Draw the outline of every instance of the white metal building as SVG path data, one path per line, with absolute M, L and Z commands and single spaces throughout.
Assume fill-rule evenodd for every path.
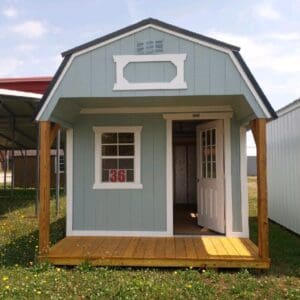
M 278 111 L 278 118 L 269 123 L 267 127 L 268 165 L 268 182 L 269 204 L 269 217 L 276 222 L 293 231 L 300 234 L 300 99 L 299 99 L 284 107 Z

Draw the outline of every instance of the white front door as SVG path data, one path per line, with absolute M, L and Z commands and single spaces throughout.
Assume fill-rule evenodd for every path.
M 223 120 L 217 120 L 202 124 L 197 126 L 196 135 L 197 133 L 197 195 L 198 217 L 198 223 L 199 225 L 210 229 L 220 233 L 225 233 L 225 225 L 224 180 L 224 162 L 223 141 L 224 137 L 223 130 Z

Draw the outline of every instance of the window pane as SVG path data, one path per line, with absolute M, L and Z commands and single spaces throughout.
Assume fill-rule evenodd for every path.
M 133 182 L 134 180 L 134 174 L 133 170 L 127 170 L 127 182 Z
M 119 143 L 134 143 L 134 133 L 120 133 L 118 134 L 119 136 Z
M 216 143 L 216 130 L 214 129 L 212 129 L 212 145 L 215 145 Z
M 209 129 L 207 132 L 207 145 L 210 145 L 211 143 L 211 132 Z
M 134 159 L 119 159 L 119 169 L 134 169 Z
M 109 180 L 109 171 L 108 170 L 104 170 L 103 168 L 102 173 L 102 181 L 104 182 L 108 182 Z
M 134 154 L 134 146 L 132 145 L 133 146 L 129 145 L 123 145 L 121 146 L 120 144 L 119 149 L 119 155 L 122 156 L 133 156 Z
M 116 159 L 102 159 L 102 169 L 117 169 L 117 164 L 118 160 Z
M 216 178 L 216 164 L 214 161 L 212 164 L 212 178 Z
M 103 133 L 102 136 L 102 144 L 110 144 L 117 143 L 117 133 Z
M 206 144 L 206 133 L 204 130 L 202 133 L 202 145 L 205 146 Z
M 116 156 L 117 154 L 117 146 L 111 145 L 103 145 L 102 148 L 102 155 L 105 156 Z
M 202 165 L 202 178 L 206 178 L 206 164 L 205 161 Z

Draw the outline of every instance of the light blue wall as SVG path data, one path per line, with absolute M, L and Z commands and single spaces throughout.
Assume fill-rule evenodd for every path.
M 95 230 L 166 231 L 166 172 L 165 168 L 166 164 L 166 134 L 165 121 L 161 115 L 148 114 L 138 115 L 131 115 L 112 115 L 82 116 L 77 122 L 74 127 L 74 144 L 73 169 L 74 173 L 73 182 L 73 230 Z M 143 184 L 143 190 L 94 190 L 92 187 L 94 183 L 94 137 L 93 126 L 143 126 L 141 137 L 141 180 Z
M 87 98 L 92 97 L 132 97 L 155 96 L 182 96 L 205 95 L 244 95 L 253 111 L 259 117 L 264 117 L 264 113 L 262 112 L 253 95 L 239 73 L 228 54 L 224 53 L 160 31 L 156 29 L 149 28 L 76 57 L 60 83 L 42 117 L 43 120 L 49 119 L 50 115 L 60 98 L 81 97 Z M 146 40 L 163 40 L 164 45 L 164 49 L 163 53 L 186 53 L 187 57 L 185 63 L 185 80 L 187 83 L 187 89 L 179 90 L 158 90 L 136 91 L 113 91 L 113 86 L 116 80 L 115 69 L 115 64 L 113 61 L 113 55 L 136 54 L 136 42 Z M 140 82 L 141 80 L 150 81 L 155 78 L 158 81 L 169 81 L 174 73 L 174 67 L 171 63 L 160 62 L 162 63 L 134 64 L 128 65 L 125 70 L 125 74 L 130 81 Z
M 74 127 L 74 145 L 73 168 L 74 172 L 73 183 L 73 230 L 101 230 L 134 231 L 166 231 L 166 123 L 161 114 L 135 114 L 123 115 L 105 115 L 81 116 L 77 121 Z M 94 183 L 94 137 L 93 126 L 143 126 L 141 137 L 141 178 L 143 185 L 143 190 L 94 190 L 92 187 Z M 240 173 L 239 125 L 234 119 L 231 124 L 232 170 L 233 212 L 233 231 L 242 231 L 241 208 L 241 196 Z

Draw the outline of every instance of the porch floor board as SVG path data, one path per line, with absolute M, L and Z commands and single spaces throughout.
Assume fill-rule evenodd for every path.
M 44 261 L 48 261 L 56 265 L 77 265 L 85 261 L 89 261 L 92 265 L 99 266 L 136 266 L 159 267 L 199 267 L 222 268 L 259 268 L 264 269 L 269 267 L 270 261 L 261 259 L 258 254 L 258 248 L 253 242 L 245 238 L 230 238 L 217 236 L 215 237 L 210 236 L 198 237 L 193 236 L 177 237 L 87 237 L 73 236 L 75 237 L 66 237 L 50 248 L 48 256 L 40 256 L 40 260 Z

